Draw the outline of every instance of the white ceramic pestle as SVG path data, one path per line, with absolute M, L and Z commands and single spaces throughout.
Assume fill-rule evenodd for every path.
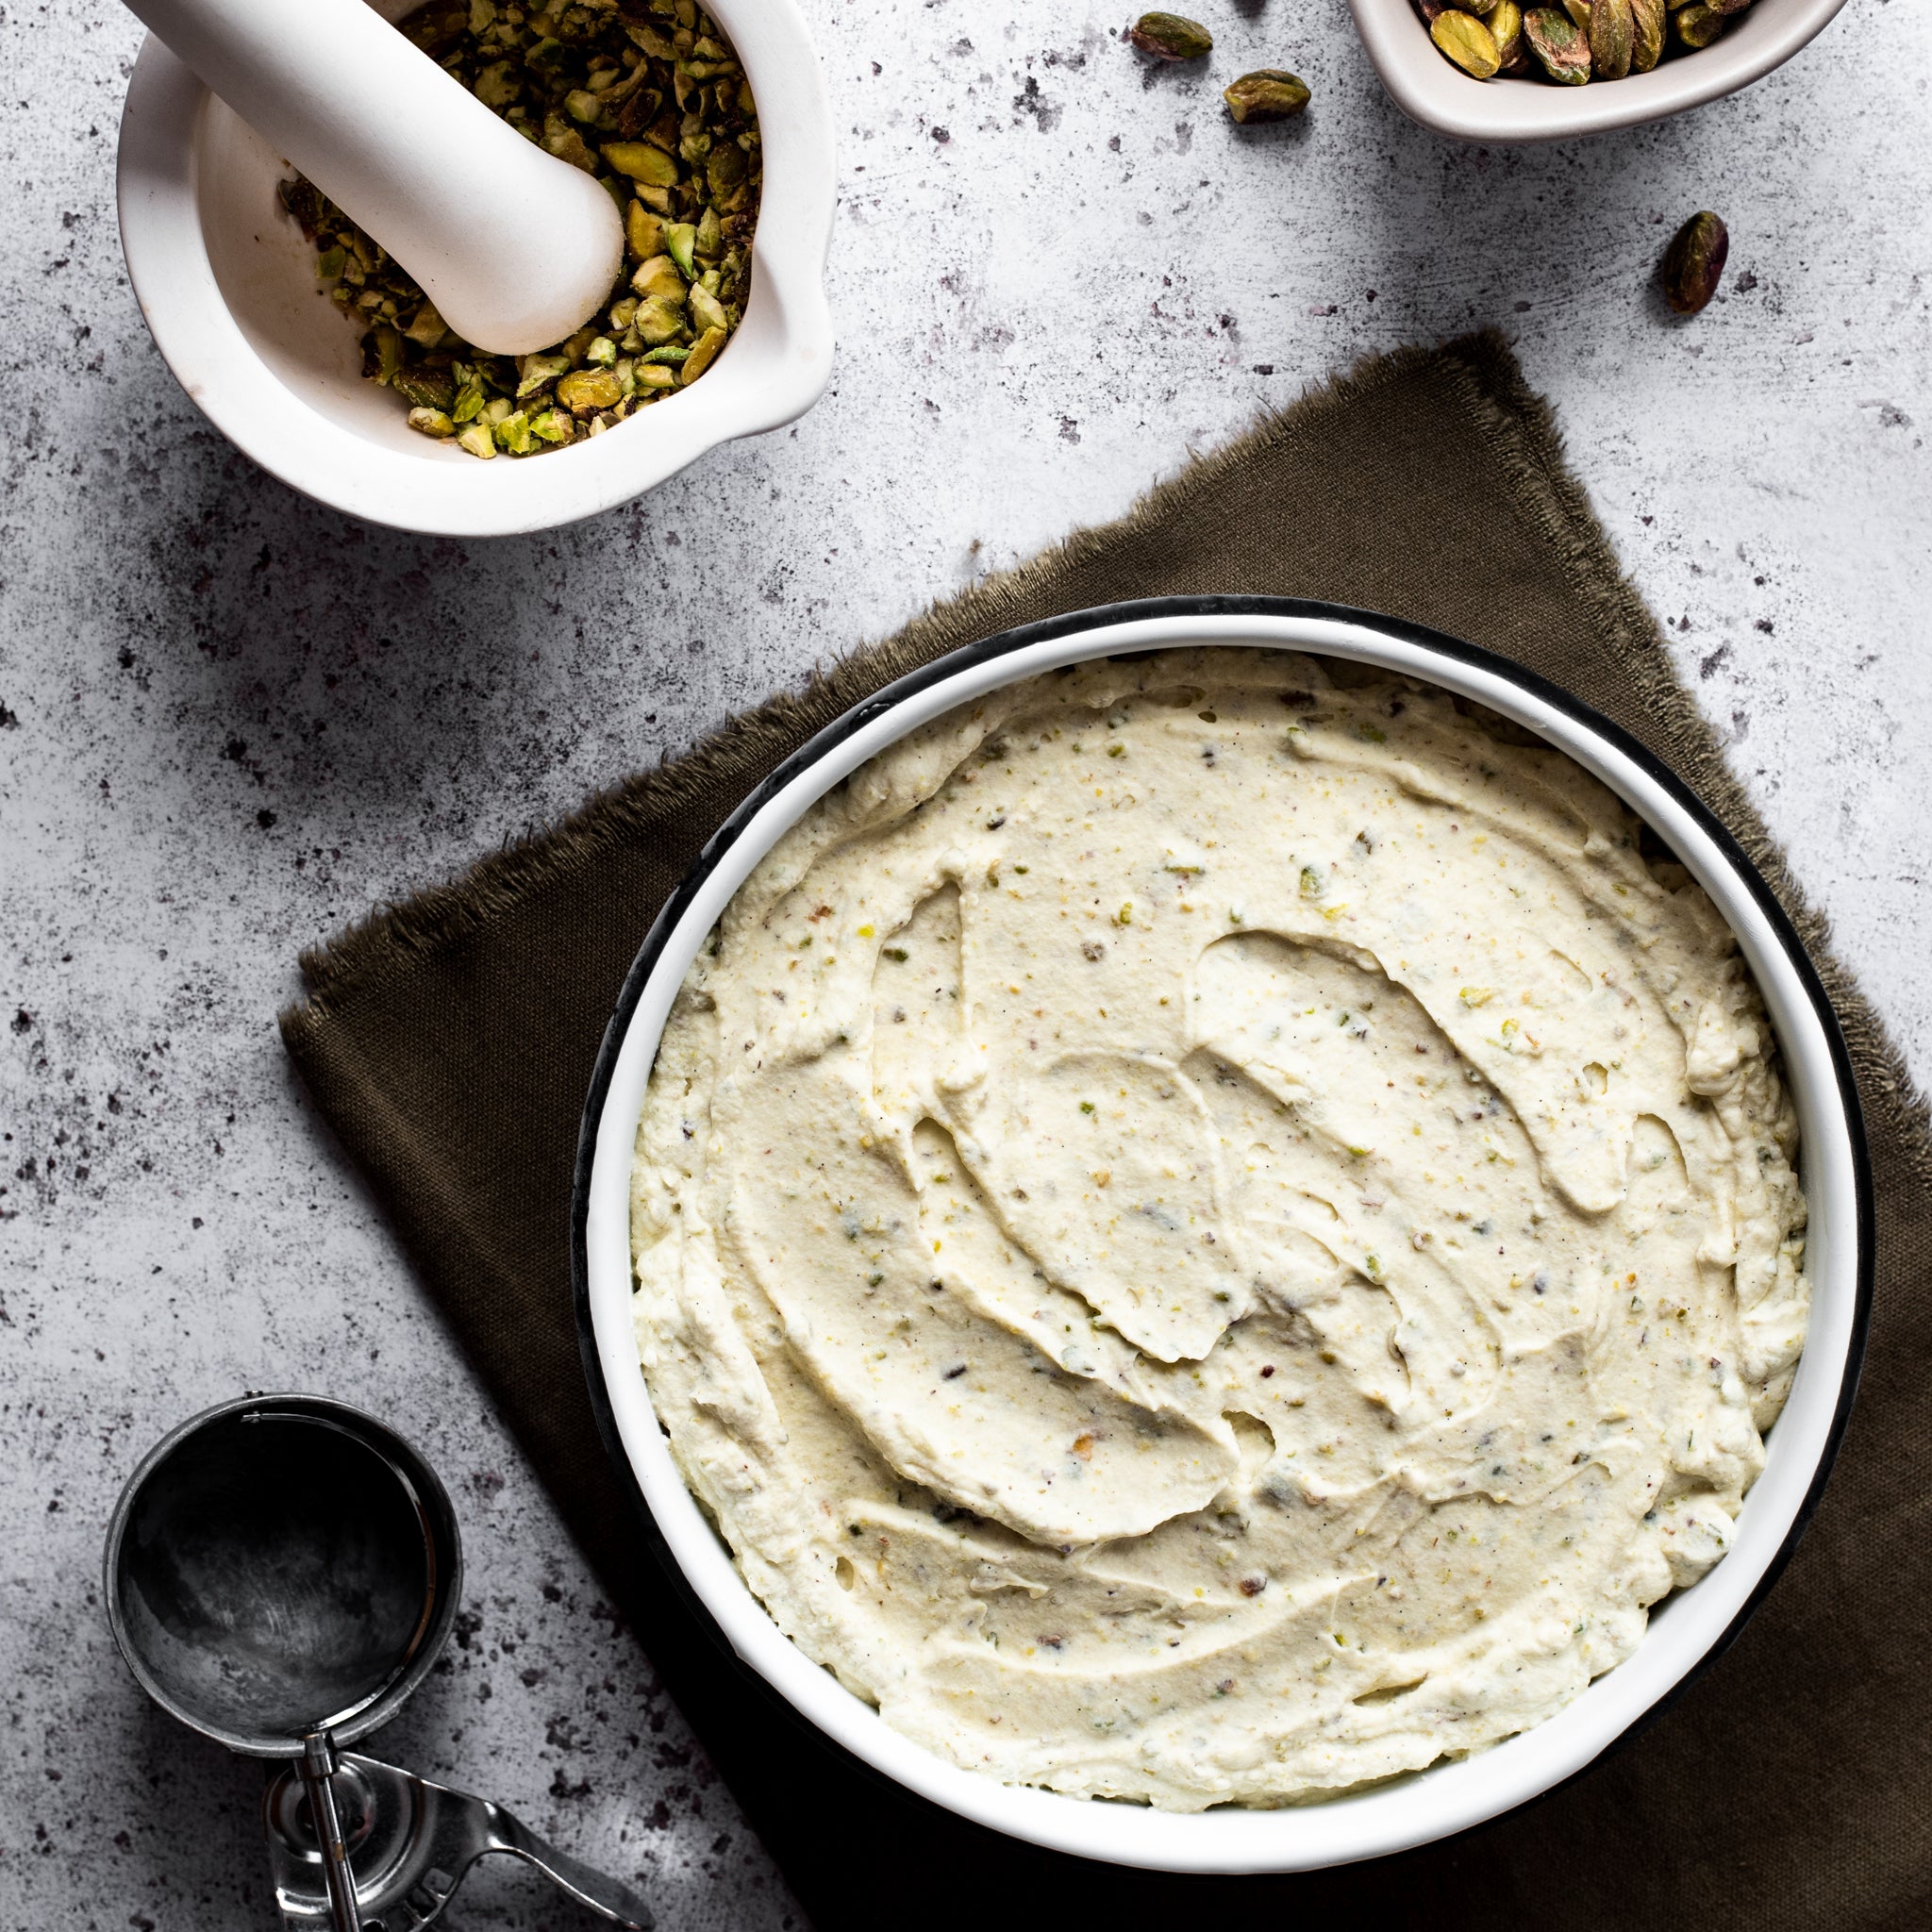
M 581 170 L 542 151 L 503 121 L 361 0 L 128 0 L 133 11 L 214 92 L 391 254 L 421 286 L 451 329 L 478 347 L 499 354 L 523 354 L 548 347 L 573 333 L 599 308 L 616 280 L 624 247 L 623 223 L 609 193 Z

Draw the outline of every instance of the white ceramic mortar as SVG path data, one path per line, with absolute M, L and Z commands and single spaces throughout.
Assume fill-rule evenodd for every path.
M 282 481 L 335 508 L 402 529 L 461 537 L 507 535 L 566 525 L 627 501 L 673 475 L 720 442 L 783 425 L 812 407 L 830 379 L 833 338 L 823 281 L 837 185 L 830 112 L 816 55 L 795 0 L 707 0 L 736 49 L 758 102 L 765 173 L 745 318 L 704 378 L 599 437 L 530 458 L 484 461 L 410 430 L 395 396 L 362 378 L 358 330 L 326 297 L 314 275 L 314 253 L 275 198 L 289 164 L 154 38 L 144 43 L 130 83 L 120 136 L 118 206 L 130 279 L 157 345 L 189 396 L 237 446 Z M 384 0 L 378 10 L 394 19 L 411 10 L 411 0 Z

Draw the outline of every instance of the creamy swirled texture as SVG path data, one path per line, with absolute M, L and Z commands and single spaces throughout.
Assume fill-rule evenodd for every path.
M 1722 919 L 1676 864 L 1644 858 L 1637 821 L 1568 758 L 1430 689 L 1379 680 L 1340 689 L 1310 660 L 1208 648 L 1085 667 L 1024 683 L 948 716 L 874 760 L 806 816 L 743 885 L 688 977 L 661 1045 L 638 1138 L 632 1206 L 640 1359 L 677 1463 L 780 1627 L 907 1735 L 995 1777 L 1183 1808 L 1303 1799 L 1465 1753 L 1540 1722 L 1633 1651 L 1652 1603 L 1722 1557 L 1792 1374 L 1807 1320 L 1794 1125 L 1757 996 Z

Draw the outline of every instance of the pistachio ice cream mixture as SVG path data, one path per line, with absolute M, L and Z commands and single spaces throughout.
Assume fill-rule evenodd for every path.
M 632 1202 L 640 1358 L 677 1463 L 780 1627 L 907 1736 L 997 1778 L 1175 1807 L 1295 1800 L 1428 1765 L 1538 1724 L 1633 1652 L 1651 1604 L 1721 1558 L 1791 1378 L 1807 1319 L 1794 1124 L 1759 1001 L 1724 924 L 1679 866 L 1645 860 L 1636 821 L 1572 761 L 1435 691 L 1383 680 L 1341 690 L 1310 660 L 1211 648 L 1046 675 L 955 712 L 884 753 L 807 814 L 740 891 L 687 978 L 662 1042 L 639 1133 Z

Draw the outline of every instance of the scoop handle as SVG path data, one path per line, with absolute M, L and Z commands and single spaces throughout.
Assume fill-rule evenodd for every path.
M 552 346 L 588 321 L 609 294 L 623 258 L 624 225 L 610 195 L 583 171 L 543 151 L 491 111 L 362 0 L 128 0 L 132 10 L 214 92 L 401 263 L 459 337 L 496 354 L 522 354 Z
M 309 1806 L 311 1822 L 321 1852 L 333 1932 L 362 1932 L 355 1879 L 334 1795 L 333 1777 L 339 1760 L 334 1743 L 326 1731 L 307 1736 L 298 1767 Z

